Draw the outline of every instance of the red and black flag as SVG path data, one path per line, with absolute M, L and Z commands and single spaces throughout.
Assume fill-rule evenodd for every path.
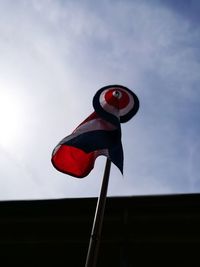
M 107 157 L 123 172 L 123 150 L 121 142 L 121 128 L 120 123 L 126 122 L 134 116 L 138 110 L 139 106 L 139 101 L 136 95 L 132 91 L 125 87 L 120 85 L 109 85 L 98 90 L 93 99 L 93 106 L 95 111 L 74 130 L 72 134 L 62 139 L 52 152 L 52 164 L 57 170 L 75 177 L 82 178 L 88 175 L 94 166 L 95 160 L 98 156 L 103 155 Z

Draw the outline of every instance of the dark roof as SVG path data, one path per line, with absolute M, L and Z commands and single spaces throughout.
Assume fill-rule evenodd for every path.
M 99 257 L 99 266 L 130 266 L 181 266 L 183 263 L 189 266 L 200 266 L 191 264 L 199 260 L 200 232 L 200 194 L 185 195 L 147 196 L 119 197 L 108 197 L 107 199 Z M 0 202 L 0 241 L 1 261 L 7 260 L 2 266 L 70 266 L 75 267 L 84 266 L 85 262 L 91 229 L 97 200 L 96 198 L 75 199 L 38 200 L 26 201 L 4 201 Z

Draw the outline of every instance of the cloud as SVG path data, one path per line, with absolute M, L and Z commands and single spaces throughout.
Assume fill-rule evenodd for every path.
M 0 29 L 0 51 L 1 55 L 0 70 L 2 74 L 0 78 L 0 93 L 10 92 L 14 97 L 18 95 L 23 106 L 23 115 L 19 116 L 21 130 L 14 143 L 0 147 L 0 155 L 3 159 L 1 174 L 2 192 L 0 198 L 36 198 L 86 196 L 98 195 L 104 159 L 98 159 L 95 170 L 84 180 L 79 180 L 60 174 L 50 164 L 51 151 L 60 139 L 67 135 L 87 116 L 92 112 L 92 99 L 96 91 L 101 87 L 109 84 L 118 83 L 133 89 L 139 97 L 141 104 L 139 112 L 132 121 L 122 126 L 125 157 L 125 175 L 124 180 L 113 166 L 109 191 L 109 195 L 132 194 L 149 194 L 187 192 L 198 188 L 198 168 L 191 163 L 196 156 L 195 148 L 198 142 L 199 100 L 199 40 L 200 32 L 199 27 L 193 27 L 199 23 L 191 16 L 195 11 L 195 1 L 187 13 L 187 8 L 178 9 L 178 3 L 167 4 L 162 1 L 102 1 L 98 3 L 90 1 L 20 1 L 5 1 L 0 3 L 1 24 Z M 18 183 L 15 182 L 14 193 L 10 186 L 13 182 L 14 172 L 18 178 Z M 2 167 L 10 164 L 9 154 L 12 155 L 13 169 Z

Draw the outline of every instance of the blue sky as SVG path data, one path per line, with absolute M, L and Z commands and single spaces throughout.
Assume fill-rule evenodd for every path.
M 81 180 L 59 173 L 52 166 L 50 160 L 52 150 L 63 137 L 71 133 L 74 128 L 92 112 L 92 98 L 98 89 L 109 84 L 121 84 L 131 89 L 138 95 L 141 105 L 138 114 L 130 121 L 122 126 L 122 139 L 125 157 L 124 178 L 116 167 L 112 166 L 108 195 L 135 195 L 188 193 L 200 191 L 200 176 L 199 158 L 200 142 L 199 138 L 200 104 L 200 57 L 199 48 L 200 40 L 199 1 L 163 1 L 159 0 L 147 1 L 118 1 L 105 1 L 17 0 L 1 0 L 0 5 L 0 120 L 1 124 L 0 141 L 0 200 L 98 196 L 105 162 L 104 156 L 97 159 L 95 168 L 88 177 Z

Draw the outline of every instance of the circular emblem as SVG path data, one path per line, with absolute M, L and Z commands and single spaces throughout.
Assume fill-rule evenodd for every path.
M 119 85 L 111 85 L 103 87 L 99 90 L 98 90 L 93 99 L 93 106 L 97 114 L 98 114 L 109 121 L 119 123 L 119 121 L 122 123 L 126 122 L 132 118 L 137 112 L 139 108 L 139 101 L 137 96 L 131 90 L 126 87 Z

